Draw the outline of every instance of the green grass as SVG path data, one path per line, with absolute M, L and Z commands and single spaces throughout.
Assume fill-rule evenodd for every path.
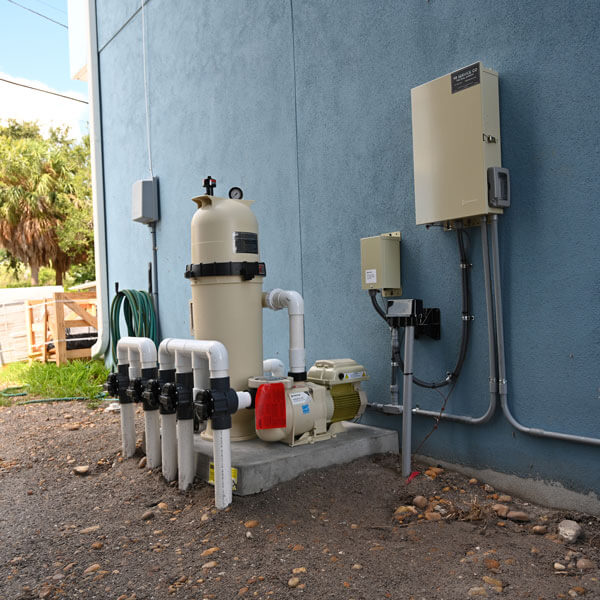
M 24 363 L 13 363 L 3 368 L 0 372 L 0 388 L 25 385 L 29 386 L 29 396 L 41 398 L 60 398 L 75 397 L 88 399 L 88 406 L 94 407 L 99 404 L 98 394 L 102 391 L 102 385 L 106 380 L 108 373 L 103 362 L 95 360 L 93 361 L 72 361 L 65 365 L 59 366 L 53 363 L 46 363 L 34 362 L 31 366 Z M 11 398 L 0 397 L 0 403 L 5 405 L 17 401 L 27 399 L 23 397 Z

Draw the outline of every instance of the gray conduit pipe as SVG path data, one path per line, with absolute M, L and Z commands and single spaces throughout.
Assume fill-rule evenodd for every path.
M 498 215 L 492 215 L 491 220 L 492 262 L 495 304 L 496 333 L 497 338 L 499 390 L 501 407 L 506 418 L 513 427 L 523 433 L 537 437 L 548 438 L 591 445 L 600 446 L 600 439 L 576 435 L 550 431 L 538 428 L 527 427 L 518 422 L 511 412 L 507 400 L 507 387 L 503 324 L 500 269 L 498 235 Z
M 461 423 L 471 425 L 479 425 L 487 423 L 495 413 L 497 402 L 497 388 L 496 351 L 495 342 L 490 269 L 486 217 L 482 217 L 481 225 L 483 269 L 484 275 L 487 320 L 488 336 L 490 396 L 488 407 L 485 413 L 479 417 L 474 417 L 454 414 L 417 408 L 412 408 L 412 414 L 434 418 L 440 418 L 445 421 Z M 389 414 L 403 414 L 403 407 L 393 403 L 391 404 L 369 404 L 370 408 Z
M 404 360 L 403 393 L 402 448 L 402 476 L 407 479 L 411 473 L 412 439 L 412 402 L 413 368 L 414 332 L 414 325 L 409 325 L 405 327 L 405 351 Z

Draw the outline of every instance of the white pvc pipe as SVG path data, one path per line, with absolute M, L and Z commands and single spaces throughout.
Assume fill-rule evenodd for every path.
M 122 364 L 137 365 L 140 369 L 155 368 L 157 360 L 157 353 L 155 345 L 151 339 L 143 337 L 122 337 L 117 344 L 117 354 L 118 364 Z
M 159 409 L 149 410 L 144 411 L 146 442 L 146 447 L 147 467 L 150 469 L 158 468 L 161 464 L 161 449 L 160 428 Z
M 174 481 L 177 477 L 177 449 L 176 414 L 161 414 L 162 430 L 161 446 L 162 454 L 162 473 L 164 478 L 169 482 Z
M 252 398 L 250 393 L 245 391 L 236 392 L 238 399 L 238 410 L 251 407 L 252 402 Z
M 263 360 L 263 373 L 275 377 L 281 377 L 285 376 L 285 366 L 283 362 L 279 359 L 273 358 Z
M 136 446 L 135 417 L 135 404 L 132 402 L 128 403 L 122 403 L 120 407 L 121 433 L 122 439 L 122 452 L 124 458 L 131 458 L 135 454 Z
M 213 430 L 213 452 L 214 466 L 215 488 L 215 505 L 218 510 L 224 509 L 231 504 L 232 500 L 231 454 L 230 449 L 230 429 Z
M 158 357 L 160 369 L 172 369 L 176 367 L 179 360 L 182 367 L 185 355 L 191 358 L 190 366 L 187 371 L 193 370 L 194 361 L 196 361 L 196 369 L 201 369 L 200 359 L 204 359 L 208 360 L 209 373 L 211 378 L 219 378 L 228 377 L 228 355 L 227 350 L 221 342 L 204 340 L 191 340 L 167 338 L 161 342 L 158 352 Z M 197 355 L 196 359 L 193 355 Z
M 302 373 L 306 371 L 305 358 L 304 327 L 304 302 L 302 297 L 298 292 L 289 290 L 274 289 L 263 294 L 263 305 L 273 310 L 279 310 L 287 307 L 289 318 L 289 354 L 290 372 L 295 373 Z
M 181 419 L 177 421 L 177 447 L 178 469 L 178 486 L 180 490 L 185 491 L 193 484 L 196 472 L 196 455 L 194 451 L 194 419 Z

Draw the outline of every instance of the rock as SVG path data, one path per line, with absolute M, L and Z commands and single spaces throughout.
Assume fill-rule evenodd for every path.
M 414 498 L 412 502 L 414 506 L 422 510 L 422 509 L 426 508 L 429 502 L 428 501 L 424 496 L 419 495 Z
M 521 522 L 525 522 L 530 521 L 530 518 L 529 514 L 523 511 L 511 511 L 507 514 L 507 518 L 514 521 Z
M 78 532 L 81 534 L 86 534 L 94 532 L 99 530 L 100 526 L 98 525 L 94 525 L 83 529 Z
M 220 548 L 218 547 L 212 547 L 203 551 L 200 555 L 202 557 L 210 556 L 211 555 L 220 550 Z
M 444 469 L 440 467 L 429 467 L 428 471 L 429 470 L 432 471 L 438 475 L 442 474 L 444 471 Z
M 510 511 L 509 507 L 503 504 L 495 504 L 492 506 L 492 510 L 494 510 L 498 516 L 502 518 L 506 518 Z
M 485 492 L 489 493 L 493 493 L 495 490 L 496 489 L 492 486 L 488 484 L 484 484 L 483 488 Z
M 75 562 L 72 562 L 68 564 L 63 568 L 64 573 L 65 572 L 67 572 L 71 570 L 76 564 Z
M 484 587 L 476 586 L 471 588 L 468 591 L 468 596 L 471 597 L 487 597 L 487 592 Z
M 138 463 L 138 468 L 142 469 L 146 467 L 147 461 L 147 457 L 145 456 L 141 458 Z
M 201 568 L 206 569 L 210 569 L 215 567 L 219 564 L 217 562 L 213 560 L 203 564 Z
M 299 551 L 304 550 L 304 546 L 301 544 L 295 544 L 292 549 L 294 551 Z
M 302 573 L 306 573 L 307 571 L 305 567 L 297 567 L 292 569 L 292 573 L 295 575 L 301 574 Z
M 168 505 L 164 502 L 160 502 L 157 504 L 157 508 L 164 511 L 168 510 Z
M 438 475 L 438 473 L 432 469 L 430 468 L 425 471 L 425 475 L 429 478 L 431 479 L 435 479 Z
M 300 583 L 300 579 L 297 577 L 291 577 L 288 581 L 288 587 L 292 588 L 296 588 Z
M 479 481 L 475 478 L 472 478 L 467 482 L 471 485 L 476 485 L 478 482 Z
M 576 563 L 577 569 L 583 570 L 587 570 L 596 568 L 596 564 L 591 560 L 586 558 L 579 558 Z
M 561 563 L 557 562 L 555 562 L 553 566 L 555 570 L 559 571 L 563 571 L 566 570 L 566 566 Z
M 250 528 L 254 528 L 258 526 L 259 522 L 258 520 L 249 520 L 244 523 L 244 526 L 249 529 Z
M 43 584 L 43 585 L 38 594 L 39 599 L 44 599 L 49 597 L 52 592 L 52 587 L 47 584 Z
M 155 513 L 153 511 L 149 510 L 145 512 L 144 512 L 141 518 L 143 521 L 147 521 L 152 519 L 155 517 Z
M 87 465 L 81 465 L 83 466 L 78 466 L 74 467 L 73 472 L 74 474 L 82 476 L 87 475 L 89 472 L 89 466 Z
M 237 595 L 240 596 L 244 595 L 250 589 L 246 586 L 245 586 L 241 588 L 240 589 Z
M 429 521 L 438 521 L 442 519 L 442 515 L 440 513 L 436 512 L 425 512 L 425 519 Z
M 558 534 L 561 539 L 568 543 L 572 543 L 576 541 L 581 534 L 582 530 L 581 526 L 576 522 L 571 520 L 564 520 L 559 523 L 558 528 Z
M 66 425 L 66 429 L 69 431 L 76 431 L 80 429 L 80 425 L 76 423 L 71 423 Z
M 417 513 L 416 507 L 408 505 L 402 505 L 404 506 L 400 506 L 394 511 L 394 516 L 401 516 L 413 514 Z
M 247 539 L 250 539 L 254 537 L 252 533 L 249 530 L 245 532 L 245 535 Z
M 568 592 L 570 597 L 575 597 L 582 596 L 586 593 L 586 589 L 581 586 L 576 586 L 572 588 Z
M 484 564 L 487 569 L 494 571 L 498 570 L 500 568 L 500 564 L 498 560 L 491 558 L 485 558 L 484 560 Z
M 97 541 L 91 544 L 92 549 L 98 550 L 102 548 L 103 547 L 103 543 L 99 541 Z
M 85 575 L 93 573 L 97 571 L 101 568 L 100 564 L 96 563 L 94 563 L 86 568 L 83 573 L 83 575 Z
M 547 526 L 543 525 L 536 525 L 532 527 L 532 532 L 537 535 L 542 535 L 546 534 L 548 529 Z
M 512 501 L 512 497 L 509 495 L 500 495 L 498 498 L 498 502 L 505 503 L 509 503 Z
M 483 576 L 482 579 L 485 583 L 493 587 L 495 591 L 502 592 L 503 590 L 503 586 L 504 584 L 498 579 L 493 578 L 488 576 Z
M 357 563 L 355 563 L 352 567 L 353 570 L 361 570 L 363 568 L 361 564 Z

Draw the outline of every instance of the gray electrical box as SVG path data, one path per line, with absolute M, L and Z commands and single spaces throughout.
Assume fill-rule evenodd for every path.
M 138 222 L 145 224 L 150 224 L 159 220 L 158 187 L 158 179 L 156 178 L 145 180 L 139 180 L 134 183 L 132 187 L 132 220 Z

